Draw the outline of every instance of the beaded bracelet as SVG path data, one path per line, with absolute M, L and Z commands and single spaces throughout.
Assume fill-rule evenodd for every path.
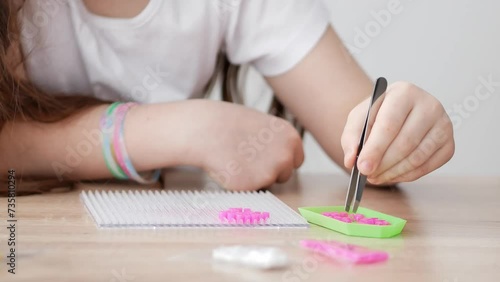
M 127 175 L 124 172 L 116 162 L 113 156 L 111 140 L 111 134 L 114 128 L 114 120 L 113 118 L 115 110 L 120 104 L 119 102 L 115 102 L 109 106 L 101 118 L 100 125 L 103 139 L 102 140 L 102 145 L 103 153 L 106 165 L 109 171 L 110 171 L 114 178 L 123 180 L 128 179 Z
M 116 160 L 121 168 L 129 178 L 143 184 L 148 184 L 152 183 L 157 182 L 160 176 L 161 171 L 158 169 L 154 171 L 151 176 L 147 179 L 140 175 L 135 169 L 128 155 L 125 144 L 124 139 L 124 125 L 125 117 L 129 109 L 138 104 L 134 103 L 126 103 L 118 106 L 116 110 L 115 121 L 115 125 L 113 139 L 113 145 L 112 145 L 115 154 Z

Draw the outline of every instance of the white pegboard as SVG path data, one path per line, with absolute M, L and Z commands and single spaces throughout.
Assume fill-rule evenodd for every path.
M 99 228 L 177 228 L 188 227 L 217 228 L 221 227 L 240 228 L 304 228 L 309 226 L 306 220 L 276 197 L 271 192 L 235 192 L 223 191 L 219 192 L 189 191 L 127 191 L 82 191 L 81 196 L 85 206 Z M 236 207 L 249 208 L 255 211 L 265 211 L 270 213 L 270 218 L 265 223 L 253 224 L 240 224 L 221 222 L 219 218 L 220 211 Z

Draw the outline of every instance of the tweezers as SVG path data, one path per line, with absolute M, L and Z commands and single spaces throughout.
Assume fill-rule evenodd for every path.
M 370 104 L 367 113 L 363 130 L 361 135 L 354 165 L 352 170 L 346 198 L 345 207 L 345 212 L 351 212 L 351 206 L 353 206 L 352 212 L 357 212 L 366 183 L 367 177 L 361 174 L 357 165 L 359 155 L 364 145 L 374 121 L 384 97 L 380 97 L 386 92 L 387 86 L 387 80 L 381 76 L 376 82 Z

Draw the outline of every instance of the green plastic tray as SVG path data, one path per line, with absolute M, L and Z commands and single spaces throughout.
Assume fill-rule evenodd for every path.
M 387 238 L 395 236 L 401 233 L 406 223 L 406 220 L 361 207 L 359 207 L 357 213 L 363 214 L 367 217 L 374 217 L 388 221 L 391 225 L 382 226 L 352 223 L 347 223 L 322 215 L 323 212 L 344 212 L 344 206 L 325 206 L 321 207 L 303 207 L 299 208 L 299 211 L 304 218 L 309 222 L 350 236 L 380 238 Z

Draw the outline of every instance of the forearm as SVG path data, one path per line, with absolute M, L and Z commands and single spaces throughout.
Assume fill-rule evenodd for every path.
M 62 121 L 53 123 L 24 122 L 18 121 L 6 123 L 0 134 L 0 169 L 2 174 L 10 168 L 14 168 L 20 174 L 30 177 L 55 177 L 66 179 L 95 179 L 112 177 L 106 166 L 102 151 L 102 141 L 99 120 L 108 105 L 102 105 L 85 110 Z M 189 165 L 189 152 L 186 148 L 179 119 L 187 111 L 184 102 L 152 105 L 142 105 L 132 108 L 126 116 L 125 125 L 125 142 L 128 153 L 134 165 L 138 171 L 142 171 L 169 166 L 181 165 Z
M 276 92 L 280 100 L 284 103 L 315 138 L 330 157 L 343 168 L 344 156 L 341 146 L 341 137 L 349 112 L 364 99 L 369 96 L 373 83 L 350 55 L 332 29 L 329 29 L 314 49 L 292 70 L 280 76 L 267 79 L 270 84 Z

